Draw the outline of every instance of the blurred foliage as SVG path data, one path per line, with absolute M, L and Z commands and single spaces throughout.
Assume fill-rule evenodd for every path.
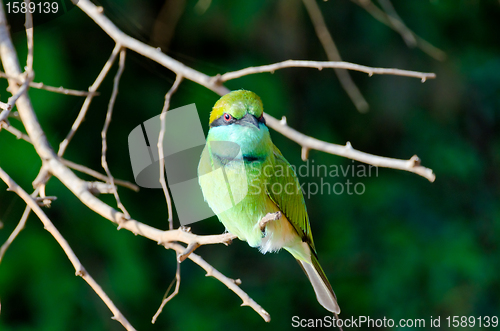
M 361 151 L 397 158 L 408 158 L 415 154 L 438 175 L 434 184 L 412 173 L 380 168 L 376 176 L 346 178 L 366 188 L 364 194 L 318 194 L 306 199 L 320 261 L 339 299 L 343 318 L 366 316 L 374 318 L 425 318 L 454 315 L 479 316 L 500 314 L 500 266 L 500 190 L 500 4 L 493 0 L 394 1 L 395 9 L 415 33 L 446 52 L 448 58 L 440 63 L 418 49 L 407 48 L 401 37 L 349 0 L 318 2 L 344 60 L 370 66 L 399 68 L 437 73 L 437 79 L 422 84 L 418 79 L 350 73 L 371 106 L 369 114 L 358 114 L 331 70 L 288 69 L 236 79 L 225 84 L 232 89 L 246 88 L 261 95 L 266 111 L 277 117 L 286 116 L 290 125 L 306 134 L 341 145 L 348 141 Z M 175 255 L 155 243 L 122 230 L 85 207 L 54 177 L 48 183 L 47 194 L 59 197 L 46 211 L 83 263 L 133 325 L 140 330 L 289 330 L 293 316 L 320 318 L 328 313 L 319 305 L 304 274 L 287 253 L 263 255 L 238 240 L 232 244 L 201 247 L 197 252 L 227 277 L 242 278 L 242 288 L 273 316 L 269 325 L 248 307 L 240 307 L 240 299 L 215 279 L 204 277 L 204 271 L 189 261 L 182 263 L 180 294 L 168 303 L 155 325 L 149 323 L 175 273 Z M 210 75 L 288 59 L 323 60 L 327 59 L 301 1 L 169 0 L 171 6 L 182 13 L 170 43 L 154 45 L 185 64 Z M 33 214 L 22 233 L 11 246 L 0 266 L 0 330 L 123 330 L 100 299 L 82 279 L 76 277 L 67 257 Z M 56 19 L 35 27 L 35 80 L 55 86 L 86 90 L 97 76 L 115 43 L 89 18 L 77 8 Z M 115 177 L 133 181 L 126 136 L 135 126 L 161 112 L 164 97 L 175 77 L 166 69 L 129 51 L 108 137 L 108 162 Z M 67 150 L 65 158 L 100 170 L 101 133 L 116 64 L 92 104 L 86 119 Z M 163 24 L 165 29 L 175 28 L 159 16 L 165 1 L 100 0 L 106 14 L 125 32 L 149 44 L 154 24 Z M 29 89 L 34 108 L 52 146 L 56 149 L 79 112 L 83 98 Z M 28 192 L 42 162 L 31 146 L 3 130 L 0 134 L 0 165 Z M 143 189 L 138 193 L 119 188 L 122 200 L 134 218 L 158 228 L 167 228 L 166 207 L 162 191 Z M 217 94 L 186 80 L 172 99 L 172 108 L 195 102 L 205 125 Z M 0 244 L 6 240 L 22 215 L 24 203 L 0 182 Z M 292 164 L 300 167 L 300 146 L 272 131 L 273 140 Z M 312 150 L 309 161 L 316 164 L 354 166 L 358 163 Z M 193 232 L 204 234 L 222 233 L 224 227 L 214 218 L 193 225 Z M 12 34 L 22 64 L 26 59 L 26 37 L 22 31 Z M 345 178 L 300 178 L 306 185 L 345 182 Z M 23 127 L 17 119 L 10 119 L 14 127 Z M 5 91 L 7 81 L 1 80 L 0 91 Z M 101 199 L 114 205 L 111 195 Z M 4 103 L 10 94 L 5 92 L 0 95 Z

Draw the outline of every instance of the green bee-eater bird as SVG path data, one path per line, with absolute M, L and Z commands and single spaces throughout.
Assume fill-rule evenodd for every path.
M 302 191 L 300 187 L 295 173 L 291 166 L 271 140 L 270 134 L 263 115 L 263 106 L 260 97 L 251 91 L 239 90 L 225 95 L 216 102 L 210 115 L 210 127 L 207 138 L 207 142 L 198 167 L 199 183 L 206 201 L 225 227 L 228 232 L 247 242 L 252 247 L 258 247 L 262 253 L 279 251 L 282 247 L 295 257 L 309 278 L 320 304 L 328 310 L 338 314 L 340 310 L 331 286 L 318 261 Z M 259 224 L 261 219 L 269 213 L 281 212 L 281 217 L 266 224 L 264 233 Z M 221 170 L 218 175 L 211 175 L 217 169 Z M 239 146 L 239 150 L 234 150 L 233 146 Z

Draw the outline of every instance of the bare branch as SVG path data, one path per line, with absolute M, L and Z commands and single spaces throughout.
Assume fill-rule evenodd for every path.
M 105 122 L 101 133 L 102 141 L 102 145 L 101 162 L 102 166 L 106 173 L 109 179 L 111 185 L 111 189 L 117 203 L 117 205 L 122 211 L 125 215 L 126 218 L 130 218 L 130 216 L 124 205 L 122 204 L 115 186 L 114 183 L 114 179 L 110 171 L 108 166 L 106 157 L 107 147 L 107 131 L 109 127 L 111 120 L 114 106 L 118 92 L 118 87 L 121 76 L 124 70 L 126 50 L 121 48 L 119 62 L 119 67 L 114 79 L 112 94 L 109 102 Z
M 8 186 L 10 190 L 14 192 L 25 201 L 28 206 L 32 209 L 42 222 L 46 230 L 54 237 L 66 254 L 76 271 L 76 275 L 82 277 L 92 288 L 96 293 L 108 307 L 113 314 L 113 318 L 122 324 L 126 329 L 131 331 L 135 329 L 127 320 L 103 290 L 85 269 L 71 248 L 68 243 L 46 215 L 34 199 L 12 180 L 4 170 L 0 167 L 0 177 Z
M 403 160 L 384 157 L 370 154 L 355 150 L 348 141 L 345 146 L 329 143 L 310 137 L 299 132 L 280 122 L 280 121 L 266 113 L 265 118 L 268 125 L 288 138 L 300 144 L 303 148 L 312 149 L 328 153 L 345 157 L 379 167 L 384 167 L 408 171 L 419 175 L 426 178 L 431 182 L 435 181 L 435 176 L 431 169 L 426 168 L 420 165 L 420 159 L 415 155 L 408 160 Z
M 261 316 L 266 322 L 270 322 L 271 318 L 268 312 L 265 310 L 244 292 L 238 285 L 241 284 L 241 281 L 228 278 L 217 270 L 212 266 L 205 261 L 202 257 L 194 253 L 189 255 L 189 259 L 190 259 L 201 267 L 207 272 L 206 276 L 211 276 L 215 278 L 221 282 L 241 298 L 243 302 L 240 306 L 249 306 Z M 167 243 L 166 247 L 174 250 L 179 253 L 183 253 L 185 249 L 182 245 L 174 243 Z
M 370 77 L 375 74 L 384 75 L 393 75 L 420 78 L 423 83 L 428 79 L 432 79 L 437 76 L 433 73 L 428 73 L 390 68 L 380 68 L 372 67 L 341 61 L 316 61 L 294 60 L 287 60 L 273 64 L 254 67 L 250 67 L 235 71 L 226 73 L 220 76 L 215 76 L 214 80 L 222 83 L 230 80 L 242 77 L 247 75 L 268 72 L 274 73 L 274 71 L 281 69 L 294 67 L 313 68 L 320 70 L 324 68 L 338 68 L 345 69 L 367 73 Z
M 169 229 L 172 230 L 173 228 L 173 216 L 172 203 L 168 188 L 165 179 L 165 163 L 164 158 L 163 143 L 165 131 L 165 125 L 166 113 L 169 108 L 171 96 L 173 95 L 182 81 L 183 77 L 179 75 L 177 75 L 173 85 L 172 86 L 165 96 L 165 100 L 163 108 L 161 112 L 160 118 L 161 122 L 161 127 L 159 135 L 157 147 L 158 147 L 159 158 L 160 182 L 166 199 L 168 211 L 168 219 Z
M 324 48 L 328 58 L 331 61 L 342 61 L 340 54 L 327 27 L 320 9 L 316 1 L 317 0 L 303 0 L 303 2 L 313 23 L 317 35 Z M 348 71 L 344 69 L 334 68 L 335 72 L 342 86 L 356 107 L 358 111 L 363 113 L 368 111 L 369 105 L 353 81 Z

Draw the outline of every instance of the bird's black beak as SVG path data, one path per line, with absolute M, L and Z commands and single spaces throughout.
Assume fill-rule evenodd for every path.
M 261 122 L 255 116 L 248 113 L 244 116 L 244 117 L 237 121 L 240 125 L 244 126 L 248 126 L 253 125 L 258 129 L 260 129 L 259 125 Z

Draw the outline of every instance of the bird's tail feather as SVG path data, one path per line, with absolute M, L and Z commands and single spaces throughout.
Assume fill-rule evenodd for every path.
M 336 314 L 340 314 L 340 309 L 336 299 L 336 296 L 330 284 L 315 255 L 311 254 L 311 263 L 306 262 L 301 260 L 297 260 L 308 277 L 313 287 L 317 297 L 319 303 L 326 309 Z

